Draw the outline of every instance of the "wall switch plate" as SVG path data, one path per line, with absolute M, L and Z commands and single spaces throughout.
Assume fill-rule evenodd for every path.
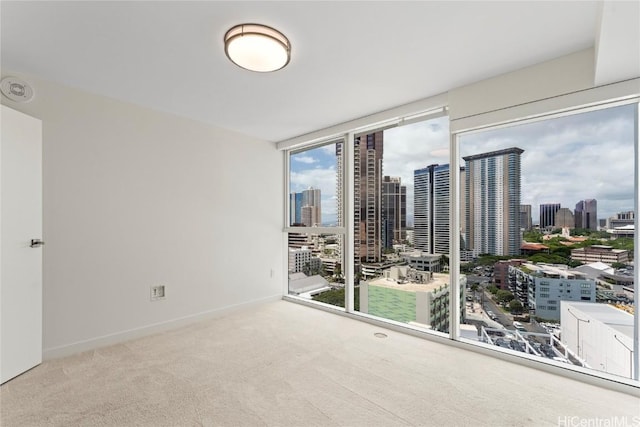
M 164 299 L 166 295 L 165 292 L 165 286 L 163 285 L 158 285 L 156 286 L 151 286 L 151 301 L 154 301 Z

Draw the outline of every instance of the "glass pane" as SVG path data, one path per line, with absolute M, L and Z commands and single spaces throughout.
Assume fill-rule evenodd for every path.
M 342 307 L 345 305 L 344 278 L 343 271 L 344 261 L 341 242 L 344 236 L 332 234 L 320 234 L 288 233 L 288 256 L 289 294 Z
M 633 251 L 634 195 L 637 191 L 634 175 L 634 118 L 637 106 L 629 105 L 589 112 L 462 136 L 460 140 L 461 164 L 464 168 L 460 203 L 463 209 L 461 258 L 469 260 L 460 267 L 467 276 L 468 290 L 465 313 L 466 323 L 461 326 L 461 336 L 491 343 L 505 348 L 631 378 L 634 324 L 633 309 Z
M 448 189 L 449 169 L 449 140 L 448 117 L 443 117 L 406 126 L 356 135 L 353 142 L 355 162 L 354 260 L 356 275 L 355 295 L 359 296 L 359 311 L 375 316 L 447 333 L 449 325 L 449 282 L 448 265 L 449 241 L 449 193 Z
M 299 152 L 290 155 L 289 197 L 290 215 L 290 226 L 304 226 L 308 227 L 321 226 L 340 226 L 342 222 L 338 202 L 342 197 L 342 183 L 338 178 L 338 171 L 342 171 L 342 141 Z

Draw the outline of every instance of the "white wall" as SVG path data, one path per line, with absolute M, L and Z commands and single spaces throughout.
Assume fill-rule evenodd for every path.
M 36 97 L 30 104 L 16 104 L 3 98 L 3 104 L 43 120 L 44 226 L 44 357 L 54 357 L 163 329 L 174 321 L 185 321 L 219 314 L 230 308 L 266 299 L 280 298 L 282 293 L 282 154 L 269 143 L 197 122 L 68 88 L 26 75 L 4 71 L 3 75 L 21 76 L 35 87 Z M 150 285 L 166 284 L 166 300 L 150 302 Z
M 450 119 L 454 121 L 461 118 L 493 111 L 591 88 L 593 87 L 594 64 L 594 49 L 589 49 L 548 61 L 451 90 L 449 96 Z

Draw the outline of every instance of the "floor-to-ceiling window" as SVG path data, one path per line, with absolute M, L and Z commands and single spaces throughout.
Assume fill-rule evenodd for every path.
M 449 244 L 449 128 L 447 115 L 437 115 L 411 123 L 353 133 L 351 143 L 353 154 L 353 224 L 354 293 L 358 298 L 356 311 L 380 318 L 442 333 L 449 332 L 449 294 L 451 290 L 448 266 Z
M 634 102 L 620 105 L 590 108 L 458 135 L 458 159 L 461 170 L 459 205 L 464 208 L 461 217 L 461 275 L 466 275 L 468 287 L 465 322 L 461 325 L 460 336 L 551 361 L 628 378 L 634 378 L 635 297 L 634 266 L 635 205 L 638 189 L 636 165 L 638 106 Z M 475 325 L 477 334 L 465 333 L 466 325 Z
M 347 312 L 494 350 L 609 378 L 638 379 L 638 304 L 635 295 L 637 247 L 638 175 L 638 100 L 629 100 L 566 108 L 558 113 L 527 115 L 527 119 L 511 119 L 453 131 L 444 109 L 406 119 L 345 131 L 338 137 L 287 151 L 289 296 L 341 307 Z M 303 193 L 322 189 L 317 209 Z
M 344 172 L 342 151 L 343 141 L 339 139 L 288 153 L 289 172 L 287 181 L 288 191 L 288 206 L 286 218 L 288 223 L 287 244 L 287 254 L 288 294 L 337 306 L 344 307 L 345 296 L 344 259 L 343 193 L 343 178 Z

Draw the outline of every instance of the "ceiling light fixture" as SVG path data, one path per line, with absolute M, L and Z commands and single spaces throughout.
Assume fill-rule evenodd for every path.
M 278 70 L 287 65 L 290 61 L 291 47 L 289 40 L 280 32 L 270 27 L 258 24 L 243 24 L 232 27 L 224 36 L 225 52 L 228 58 L 237 65 L 247 70 L 259 72 L 270 72 Z

